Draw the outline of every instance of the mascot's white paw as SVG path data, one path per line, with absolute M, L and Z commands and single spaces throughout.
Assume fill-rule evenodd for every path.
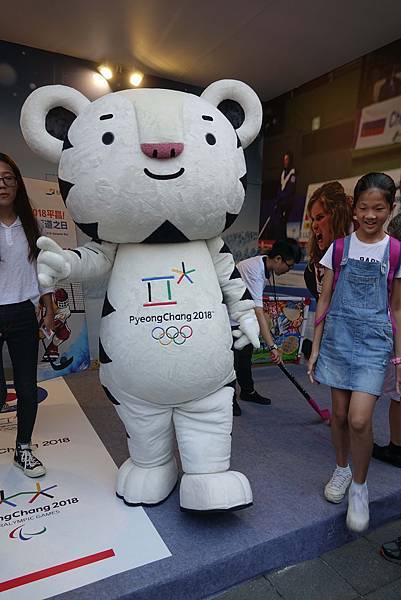
M 163 465 L 150 468 L 143 468 L 135 465 L 131 458 L 128 458 L 118 470 L 116 493 L 119 498 L 123 499 L 126 504 L 134 506 L 139 505 L 155 505 L 165 500 L 173 490 L 176 484 L 178 475 L 178 470 L 175 458 Z
M 253 501 L 252 492 L 248 479 L 242 473 L 234 471 L 227 471 L 222 473 L 202 474 L 183 474 L 180 486 L 180 505 L 183 510 L 194 511 L 222 511 L 237 510 L 251 505 Z

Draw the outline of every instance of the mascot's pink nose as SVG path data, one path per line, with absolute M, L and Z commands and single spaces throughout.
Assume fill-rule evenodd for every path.
M 140 145 L 140 146 L 143 153 L 150 158 L 163 159 L 173 158 L 179 156 L 182 152 L 184 148 L 184 143 L 144 143 Z

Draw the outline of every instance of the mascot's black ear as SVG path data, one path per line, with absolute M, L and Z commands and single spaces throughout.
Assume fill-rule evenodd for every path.
M 233 100 L 227 99 L 221 102 L 217 107 L 225 116 L 231 123 L 236 130 L 241 127 L 245 120 L 245 113 L 241 105 L 237 102 Z
M 71 147 L 67 134 L 68 130 L 76 116 L 81 114 L 91 102 L 79 92 L 66 86 L 52 85 L 36 89 L 26 99 L 21 111 L 20 123 L 23 136 L 31 150 L 50 162 L 58 163 L 63 150 Z
M 221 80 L 211 84 L 205 89 L 201 95 L 202 98 L 217 108 L 221 110 L 232 124 L 237 134 L 238 142 L 244 149 L 251 144 L 253 140 L 257 137 L 261 127 L 263 113 L 261 103 L 255 92 L 249 86 L 242 82 L 234 80 Z
M 62 141 L 64 141 L 67 137 L 70 126 L 76 118 L 77 115 L 62 106 L 60 106 L 51 109 L 46 115 L 45 124 L 46 131 L 52 136 Z

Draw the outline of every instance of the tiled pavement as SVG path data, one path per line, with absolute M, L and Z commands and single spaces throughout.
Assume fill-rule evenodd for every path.
M 242 584 L 224 593 L 214 597 L 215 600 L 352 600 L 356 599 L 377 600 L 401 600 L 401 564 L 394 564 L 383 559 L 379 553 L 381 544 L 401 535 L 401 519 L 387 524 L 348 544 L 322 555 L 318 558 L 276 571 L 268 573 L 253 580 Z

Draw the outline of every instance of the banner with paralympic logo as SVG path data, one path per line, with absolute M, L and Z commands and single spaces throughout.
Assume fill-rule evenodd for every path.
M 0 565 L 0 591 L 4 599 L 30 600 L 34 598 L 47 598 L 130 569 L 170 556 L 170 552 L 142 508 L 128 507 L 115 497 L 114 491 L 117 468 L 63 379 L 59 378 L 41 383 L 40 392 L 43 401 L 38 405 L 39 415 L 32 444 L 37 454 L 46 464 L 47 474 L 39 479 L 29 479 L 12 464 L 15 438 L 15 418 L 12 410 L 2 415 L 0 451 L 0 546 L 3 550 Z

